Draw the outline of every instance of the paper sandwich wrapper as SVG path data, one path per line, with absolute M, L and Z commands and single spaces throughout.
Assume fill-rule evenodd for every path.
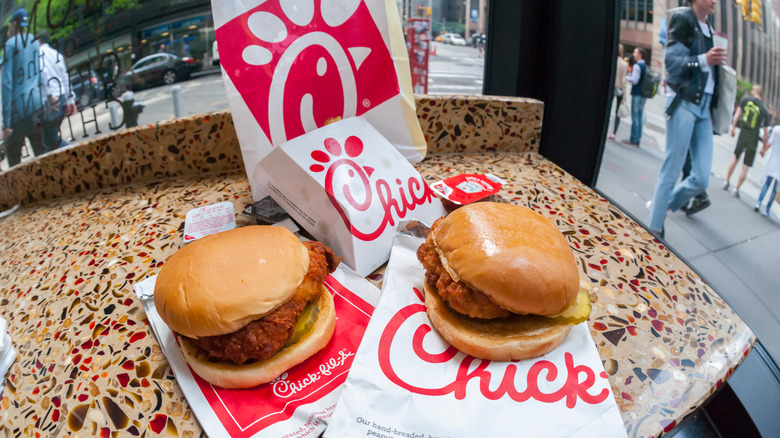
M 361 343 L 329 426 L 325 433 L 325 438 L 366 437 L 496 437 L 500 436 L 557 437 L 626 437 L 626 431 L 607 376 L 586 323 L 575 326 L 565 341 L 555 350 L 538 358 L 508 362 L 488 361 L 466 355 L 448 344 L 433 328 L 426 314 L 423 295 L 424 271 L 415 254 L 424 238 L 398 234 L 385 275 L 382 294 Z
M 345 379 L 379 294 L 378 289 L 341 264 L 325 281 L 326 293 L 333 294 L 337 316 L 336 331 L 327 346 L 302 363 L 290 369 L 271 382 L 248 389 L 224 389 L 210 384 L 195 374 L 186 362 L 177 343 L 177 338 L 157 313 L 153 298 L 156 276 L 149 277 L 134 285 L 134 290 L 142 303 L 145 313 L 187 401 L 204 430 L 210 438 L 227 437 L 233 438 L 294 437 L 300 438 L 320 435 L 328 424 Z

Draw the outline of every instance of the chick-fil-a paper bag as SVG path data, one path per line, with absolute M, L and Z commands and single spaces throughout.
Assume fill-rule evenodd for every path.
M 385 275 L 383 291 L 353 364 L 325 437 L 405 436 L 410 437 L 492 437 L 515 436 L 542 437 L 625 437 L 626 433 L 603 366 L 585 323 L 575 326 L 563 344 L 553 351 L 539 358 L 510 362 L 493 362 L 468 356 L 449 345 L 436 333 L 426 315 L 423 297 L 424 271 L 414 254 L 424 239 L 398 234 Z
M 365 277 L 388 260 L 397 223 L 403 219 L 415 219 L 429 223 L 446 214 L 441 203 L 415 168 L 401 156 L 373 126 L 358 116 L 331 124 L 293 139 L 270 153 L 259 165 L 267 176 L 266 191 L 304 228 L 318 240 L 333 248 L 337 255 L 344 257 L 344 263 Z
M 148 278 L 133 287 L 142 302 L 150 324 L 172 368 L 178 383 L 205 432 L 212 438 L 223 437 L 239 438 L 248 437 L 303 437 L 320 435 L 327 425 L 379 294 L 378 289 L 342 265 L 324 282 L 328 293 L 333 293 L 337 320 L 333 337 L 324 349 L 271 382 L 248 389 L 226 389 L 213 386 L 199 377 L 186 363 L 179 348 L 176 337 L 159 316 L 154 306 L 153 295 L 156 276 Z
M 362 116 L 378 129 L 411 162 L 420 161 L 426 154 L 426 144 L 416 116 L 408 59 L 396 3 L 391 0 L 211 0 L 221 66 L 234 122 L 255 202 L 264 196 L 262 190 L 263 174 L 254 172 L 256 164 L 275 147 L 304 133 L 322 126 L 330 119 Z

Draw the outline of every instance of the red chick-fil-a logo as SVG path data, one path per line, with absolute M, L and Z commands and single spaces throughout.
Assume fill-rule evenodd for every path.
M 395 190 L 385 179 L 376 178 L 373 188 L 370 179 L 375 169 L 368 166 L 360 166 L 351 158 L 357 158 L 364 150 L 363 142 L 357 136 L 350 136 L 344 142 L 343 152 L 340 142 L 332 138 L 324 139 L 324 150 L 314 150 L 310 156 L 318 163 L 310 166 L 311 171 L 317 173 L 326 171 L 324 187 L 332 204 L 336 209 L 353 236 L 365 241 L 372 241 L 381 235 L 387 227 L 395 225 L 395 218 L 403 218 L 416 207 L 432 202 L 434 194 L 428 185 L 419 177 L 409 177 L 405 184 L 400 178 L 395 180 Z M 351 221 L 338 200 L 339 196 L 353 209 L 358 212 L 366 211 L 377 197 L 384 215 L 374 230 L 362 231 Z
M 400 93 L 394 60 L 364 0 L 307 0 L 301 1 L 269 0 L 263 2 L 226 23 L 216 30 L 222 67 L 268 139 L 276 146 L 324 125 L 327 119 L 336 116 L 346 118 L 362 115 Z
M 344 348 L 338 352 L 338 356 L 331 357 L 320 364 L 318 370 L 307 373 L 304 377 L 300 378 L 296 381 L 288 381 L 288 373 L 284 373 L 272 382 L 272 388 L 273 392 L 277 397 L 284 398 L 288 398 L 303 391 L 324 377 L 328 377 L 336 371 L 343 369 L 349 358 L 356 354 Z
M 589 404 L 598 404 L 609 398 L 609 391 L 606 387 L 594 396 L 588 392 L 596 382 L 596 374 L 592 368 L 582 365 L 575 365 L 572 354 L 567 351 L 564 355 L 565 366 L 562 371 L 566 373 L 566 380 L 558 390 L 549 393 L 541 391 L 539 384 L 542 378 L 550 382 L 555 381 L 560 371 L 555 363 L 545 360 L 539 360 L 531 366 L 525 378 L 527 386 L 525 390 L 519 392 L 516 385 L 518 367 L 514 364 L 507 365 L 498 387 L 494 390 L 490 389 L 494 374 L 486 369 L 491 362 L 483 359 L 472 371 L 470 366 L 478 359 L 467 355 L 462 359 L 452 382 L 443 386 L 435 388 L 416 386 L 407 382 L 398 375 L 393 366 L 393 358 L 390 354 L 391 345 L 396 339 L 400 328 L 410 317 L 426 310 L 423 304 L 415 303 L 402 308 L 391 319 L 386 326 L 379 340 L 378 355 L 380 367 L 385 376 L 395 384 L 411 392 L 423 395 L 440 396 L 451 394 L 459 401 L 467 396 L 467 386 L 473 380 L 478 382 L 479 390 L 484 397 L 490 400 L 496 400 L 506 396 L 517 402 L 523 402 L 532 399 L 545 403 L 554 403 L 566 398 L 566 408 L 574 408 L 578 399 Z M 441 353 L 433 355 L 424 349 L 423 340 L 432 329 L 428 324 L 421 324 L 415 331 L 411 341 L 415 356 L 428 364 L 441 364 L 451 362 L 459 351 L 451 346 Z M 414 292 L 421 298 L 420 291 L 415 288 Z M 580 382 L 581 373 L 586 377 Z M 606 374 L 602 372 L 601 377 L 606 379 Z M 405 356 L 403 360 L 411 360 Z

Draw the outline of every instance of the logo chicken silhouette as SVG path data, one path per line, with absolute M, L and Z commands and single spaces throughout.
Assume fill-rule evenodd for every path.
M 223 68 L 266 135 L 275 146 L 324 125 L 328 118 L 339 116 L 343 118 L 361 115 L 400 93 L 392 57 L 363 0 L 269 0 L 228 22 L 217 30 Z

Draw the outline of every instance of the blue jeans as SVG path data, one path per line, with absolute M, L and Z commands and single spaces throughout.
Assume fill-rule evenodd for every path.
M 649 227 L 653 230 L 662 231 L 667 209 L 675 211 L 686 204 L 694 196 L 706 190 L 708 186 L 713 156 L 713 130 L 710 109 L 711 95 L 705 94 L 699 105 L 683 100 L 674 113 L 667 121 L 665 158 L 660 171 L 650 212 Z M 679 183 L 675 184 L 679 178 L 689 150 L 691 155 L 691 170 L 689 175 Z M 673 97 L 667 97 L 666 108 L 671 102 Z
M 631 143 L 639 144 L 642 134 L 643 121 L 646 98 L 639 95 L 632 95 L 631 108 L 631 113 L 632 121 L 630 139 Z
M 756 206 L 758 208 L 760 208 L 761 203 L 769 188 L 771 186 L 773 187 L 765 211 L 768 215 L 772 204 L 776 196 L 778 188 L 778 179 L 768 176 L 763 186 L 758 199 Z

